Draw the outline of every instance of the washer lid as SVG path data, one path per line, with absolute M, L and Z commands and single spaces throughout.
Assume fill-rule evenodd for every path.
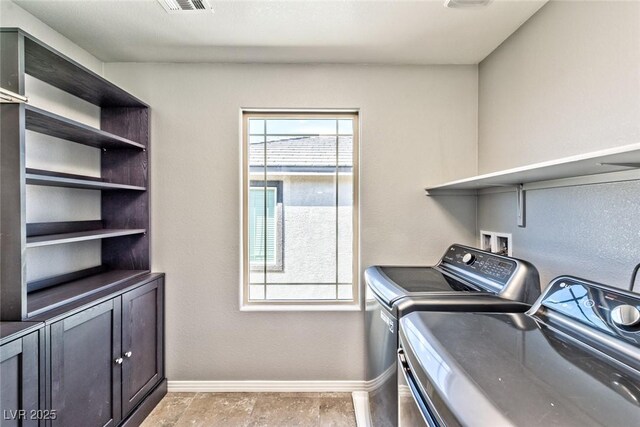
M 383 302 L 390 306 L 399 299 L 403 297 L 421 295 L 428 293 L 436 293 L 481 292 L 481 290 L 454 278 L 433 267 L 411 267 L 389 266 L 374 266 L 366 269 L 365 277 L 369 286 Z
M 394 266 L 373 266 L 365 269 L 365 278 L 368 285 L 367 290 L 372 292 L 380 302 L 390 307 L 401 298 L 424 296 L 437 293 L 463 296 L 466 293 L 483 293 L 495 295 L 507 300 L 522 302 L 529 304 L 534 303 L 540 294 L 540 289 L 538 273 L 534 266 L 524 261 L 487 252 L 461 245 L 455 244 L 449 247 L 437 265 L 432 267 Z
M 447 425 L 467 425 L 586 426 L 637 425 L 640 418 L 640 373 L 565 335 L 552 329 L 523 314 L 459 313 L 415 312 L 400 319 L 400 340 L 411 368 L 422 392 L 429 400 L 443 423 Z
M 435 268 L 415 267 L 379 267 L 380 271 L 398 286 L 408 293 L 433 292 L 448 292 L 455 291 L 478 292 L 480 290 L 444 274 Z

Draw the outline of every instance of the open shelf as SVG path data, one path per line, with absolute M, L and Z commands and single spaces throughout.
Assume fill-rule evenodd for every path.
M 27 309 L 28 317 L 32 317 L 39 314 L 91 295 L 123 282 L 148 273 L 148 270 L 108 270 L 87 277 L 83 277 L 77 280 L 73 280 L 40 290 L 32 292 L 27 295 Z
M 26 129 L 55 137 L 98 148 L 128 148 L 145 149 L 144 145 L 139 143 L 84 124 L 44 110 L 30 105 L 25 105 L 26 119 Z
M 623 146 L 554 160 L 472 177 L 427 187 L 426 190 L 428 195 L 436 195 L 440 193 L 461 192 L 497 187 L 515 186 L 537 182 L 588 176 L 632 170 L 640 167 L 640 143 Z
M 9 32 L 20 32 L 24 37 L 24 61 L 25 73 L 98 106 L 105 107 L 134 107 L 145 108 L 146 104 L 100 76 L 54 49 L 40 42 L 24 31 L 9 28 L 2 31 Z
M 26 168 L 26 183 L 32 185 L 72 188 L 98 190 L 121 190 L 146 191 L 145 187 L 106 182 L 100 178 L 80 175 L 70 174 Z
M 147 231 L 144 229 L 99 229 L 95 230 L 83 231 L 77 232 L 56 234 L 27 237 L 26 247 L 29 248 L 85 241 L 91 240 L 111 238 L 139 234 L 143 234 Z

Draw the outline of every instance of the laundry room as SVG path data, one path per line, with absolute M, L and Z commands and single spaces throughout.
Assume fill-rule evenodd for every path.
M 640 0 L 0 0 L 0 426 L 356 426 L 360 427 L 485 426 L 631 426 L 640 423 L 640 139 Z

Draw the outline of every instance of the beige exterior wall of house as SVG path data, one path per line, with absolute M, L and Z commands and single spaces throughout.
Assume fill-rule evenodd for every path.
M 266 272 L 253 267 L 250 275 L 252 298 L 264 298 L 264 286 L 258 283 L 268 283 L 267 298 L 314 298 L 331 299 L 336 297 L 336 281 L 342 284 L 339 288 L 339 298 L 351 298 L 352 271 L 353 207 L 353 181 L 351 176 L 341 174 L 338 179 L 335 174 L 277 175 L 269 174 L 267 180 L 272 181 L 282 181 L 282 270 L 268 268 Z M 297 283 L 304 283 L 309 285 L 291 287 Z M 339 204 L 336 209 L 336 195 Z M 340 182 L 336 186 L 336 179 Z

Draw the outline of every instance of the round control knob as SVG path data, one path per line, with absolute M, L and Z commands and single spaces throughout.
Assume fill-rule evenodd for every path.
M 623 304 L 615 307 L 611 312 L 611 318 L 614 323 L 618 326 L 629 327 L 636 325 L 640 323 L 640 310 L 636 307 L 631 305 Z
M 470 253 L 466 253 L 463 257 L 462 260 L 465 264 L 470 265 L 474 262 L 476 258 L 475 255 L 474 255 Z

